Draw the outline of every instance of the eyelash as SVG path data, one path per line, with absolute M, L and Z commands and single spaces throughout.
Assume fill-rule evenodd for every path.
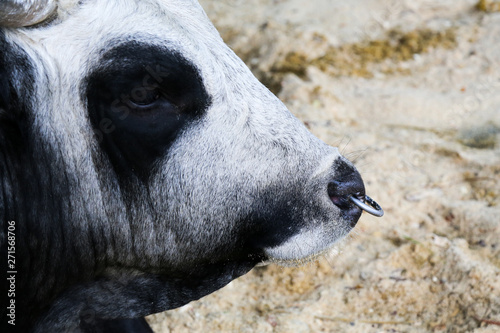
M 156 87 L 153 89 L 149 89 L 142 87 L 140 88 L 135 88 L 130 95 L 127 95 L 127 100 L 133 105 L 139 108 L 149 107 L 153 105 L 162 98 L 162 93 L 158 87 Z

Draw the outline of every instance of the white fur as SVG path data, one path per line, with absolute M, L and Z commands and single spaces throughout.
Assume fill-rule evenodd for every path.
M 326 194 L 326 178 L 335 176 L 329 168 L 340 155 L 336 149 L 329 147 L 311 135 L 301 123 L 290 114 L 283 104 L 258 81 L 238 57 L 225 45 L 199 5 L 191 0 L 87 0 L 80 6 L 76 0 L 59 1 L 58 18 L 47 25 L 27 30 L 21 29 L 8 31 L 8 39 L 25 49 L 37 69 L 36 94 L 33 98 L 35 127 L 43 135 L 40 144 L 56 147 L 65 160 L 68 175 L 75 175 L 70 181 L 74 188 L 73 209 L 98 217 L 95 223 L 110 234 L 109 221 L 115 221 L 113 234 L 117 242 L 125 244 L 135 237 L 153 244 L 145 255 L 152 264 L 161 256 L 170 260 L 172 265 L 179 265 L 186 260 L 194 260 L 201 255 L 208 255 L 238 229 L 237 220 L 248 213 L 257 193 L 272 186 L 303 186 L 301 195 L 311 197 L 311 206 L 302 208 L 294 214 L 309 222 L 303 231 L 283 244 L 265 251 L 273 260 L 292 262 L 313 256 L 330 247 L 349 232 Z M 125 216 L 118 186 L 111 178 L 103 189 L 98 180 L 98 172 L 92 163 L 91 152 L 99 149 L 92 136 L 84 100 L 80 98 L 82 80 L 98 65 L 102 54 L 112 47 L 130 40 L 165 46 L 181 53 L 200 69 L 205 87 L 212 98 L 212 104 L 205 117 L 195 124 L 176 141 L 150 183 L 150 194 L 138 193 L 135 216 Z M 147 195 L 153 202 L 157 214 L 152 214 L 140 199 Z M 141 219 L 142 227 L 132 233 L 129 219 Z M 324 211 L 321 219 L 312 218 L 313 208 Z M 120 258 L 124 263 L 130 258 Z M 79 228 L 91 228 L 85 224 Z

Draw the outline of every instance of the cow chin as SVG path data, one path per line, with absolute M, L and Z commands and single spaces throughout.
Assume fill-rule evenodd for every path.
M 328 205 L 332 207 L 327 207 L 323 213 L 323 218 L 320 220 L 313 219 L 295 234 L 287 238 L 277 245 L 264 248 L 263 252 L 267 259 L 266 263 L 275 263 L 284 266 L 293 266 L 302 265 L 318 259 L 323 256 L 328 258 L 334 256 L 339 253 L 343 241 L 352 230 L 356 224 L 361 214 L 361 210 L 353 207 L 348 214 L 344 211 L 338 209 L 331 201 L 324 205 Z
M 321 257 L 332 257 L 336 255 L 340 252 L 340 243 L 348 233 L 349 229 L 344 231 L 336 238 L 334 237 L 326 239 L 324 230 L 318 229 L 316 230 L 308 230 L 292 237 L 278 246 L 263 250 L 268 259 L 269 260 L 262 264 L 275 263 L 282 266 L 297 266 L 305 264 L 318 259 Z

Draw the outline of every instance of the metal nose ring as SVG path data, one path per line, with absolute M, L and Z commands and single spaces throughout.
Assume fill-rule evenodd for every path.
M 365 195 L 365 202 L 351 195 L 349 198 L 354 204 L 363 210 L 373 215 L 378 217 L 382 217 L 384 215 L 384 211 L 383 210 L 378 203 L 377 203 L 372 199 L 369 196 Z

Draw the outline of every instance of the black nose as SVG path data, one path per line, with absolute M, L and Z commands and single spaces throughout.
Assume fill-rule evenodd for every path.
M 358 171 L 351 166 L 344 162 L 340 162 L 336 163 L 335 178 L 328 183 L 328 194 L 333 204 L 339 208 L 344 219 L 350 221 L 351 227 L 355 226 L 363 210 L 361 210 L 349 200 L 350 195 L 361 199 L 365 197 L 365 189 L 363 181 Z

